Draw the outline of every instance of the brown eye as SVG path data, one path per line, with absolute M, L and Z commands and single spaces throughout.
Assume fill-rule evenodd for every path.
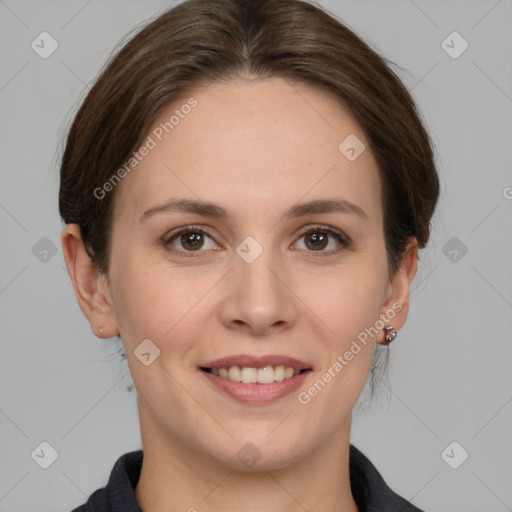
M 188 232 L 180 235 L 180 241 L 183 247 L 187 250 L 197 250 L 201 248 L 204 244 L 204 235 L 199 232 Z
M 306 245 L 308 249 L 317 250 L 322 250 L 326 247 L 329 240 L 329 236 L 324 233 L 316 232 L 305 235 Z
M 309 252 L 315 252 L 319 253 L 318 256 L 326 256 L 336 254 L 343 248 L 347 248 L 351 247 L 350 240 L 343 233 L 336 230 L 320 226 L 317 226 L 302 233 L 299 237 L 299 248 Z M 304 247 L 300 247 L 300 242 L 304 239 Z
M 169 248 L 174 252 L 186 255 L 186 253 L 203 252 L 209 249 L 214 249 L 216 245 L 211 236 L 205 231 L 203 229 L 188 227 L 189 228 L 182 229 L 176 232 L 164 240 L 164 245 Z

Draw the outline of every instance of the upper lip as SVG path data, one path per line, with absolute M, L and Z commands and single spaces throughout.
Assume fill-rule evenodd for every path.
M 282 365 L 285 367 L 292 367 L 296 370 L 311 369 L 311 365 L 295 358 L 283 355 L 275 355 L 255 356 L 242 354 L 240 355 L 229 356 L 210 361 L 200 365 L 200 368 L 218 369 L 223 368 L 228 368 L 232 366 L 245 367 L 262 368 L 268 366 L 275 366 Z

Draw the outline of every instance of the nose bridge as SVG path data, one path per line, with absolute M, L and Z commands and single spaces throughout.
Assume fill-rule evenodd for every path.
M 279 267 L 278 258 L 273 248 L 270 244 L 270 237 L 265 238 L 265 246 L 261 245 L 253 236 L 248 236 L 239 245 L 236 250 L 237 254 L 235 261 L 235 272 L 240 290 L 243 296 L 247 296 L 256 304 L 264 299 L 268 302 L 277 299 L 277 295 L 281 294 L 280 286 L 276 277 L 274 267 Z
M 231 325 L 243 323 L 248 328 L 261 333 L 280 325 L 288 324 L 294 321 L 294 307 L 291 294 L 283 282 L 286 282 L 285 268 L 279 255 L 270 244 L 270 237 L 266 237 L 260 236 L 261 243 L 252 236 L 248 236 L 237 246 L 233 269 L 229 296 L 224 309 L 224 321 Z

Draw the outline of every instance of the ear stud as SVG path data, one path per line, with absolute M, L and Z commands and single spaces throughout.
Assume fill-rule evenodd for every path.
M 392 326 L 391 325 L 384 327 L 383 330 L 385 334 L 385 344 L 388 344 L 394 340 L 397 334 L 396 328 L 395 330 L 393 326 Z

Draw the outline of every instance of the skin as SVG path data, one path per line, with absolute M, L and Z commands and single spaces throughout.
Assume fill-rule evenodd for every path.
M 263 81 L 240 79 L 194 91 L 162 112 L 155 128 L 193 95 L 199 104 L 117 185 L 109 274 L 99 274 L 85 252 L 77 225 L 67 225 L 61 234 L 65 258 L 79 304 L 94 332 L 106 338 L 121 334 L 136 389 L 144 454 L 143 470 L 134 495 L 145 512 L 194 510 L 209 511 L 358 511 L 351 493 L 348 468 L 351 412 L 368 376 L 375 345 L 385 340 L 382 330 L 305 406 L 296 399 L 299 391 L 307 390 L 348 348 L 360 332 L 371 326 L 397 302 L 403 306 L 390 323 L 399 331 L 407 318 L 409 286 L 416 272 L 417 241 L 411 238 L 398 274 L 388 278 L 378 168 L 364 134 L 346 105 L 324 91 L 276 78 Z M 205 379 L 197 366 L 206 361 L 234 354 L 284 354 L 309 363 L 314 368 L 298 391 L 266 406 L 242 404 L 221 393 Z M 144 211 L 172 199 L 202 199 L 220 204 L 231 212 L 230 218 L 218 219 L 185 212 L 160 213 L 140 221 Z M 294 219 L 283 219 L 284 212 L 297 203 L 316 199 L 344 199 L 362 207 L 367 218 L 351 213 L 314 213 Z M 166 248 L 162 240 L 178 228 L 193 224 L 210 230 L 200 251 L 181 245 L 179 236 Z M 311 243 L 316 224 L 342 231 L 352 242 L 347 248 L 332 238 L 319 249 Z M 355 160 L 350 162 L 337 147 L 350 134 L 355 134 L 368 148 Z M 148 337 L 160 350 L 160 356 L 146 367 L 133 354 L 137 346 Z M 248 235 L 254 238 L 264 250 L 253 263 L 247 263 L 235 250 Z M 253 468 L 246 467 L 236 454 L 249 441 L 257 447 L 262 457 Z

